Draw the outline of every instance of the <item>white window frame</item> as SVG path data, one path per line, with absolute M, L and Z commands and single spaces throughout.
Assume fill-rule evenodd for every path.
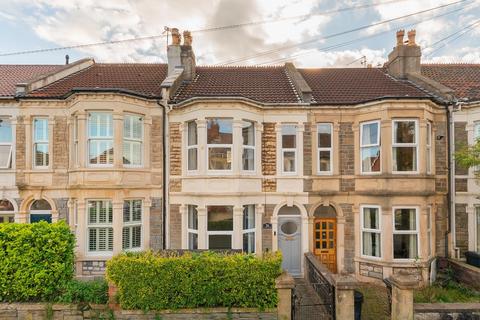
M 117 152 L 115 149 L 115 131 L 113 117 L 113 113 L 108 111 L 90 111 L 87 115 L 87 124 L 86 128 L 87 134 L 87 139 L 86 162 L 88 167 L 113 167 L 115 159 L 115 152 Z M 113 155 L 111 163 L 102 164 L 96 163 L 90 163 L 90 145 L 92 141 L 111 141 L 113 150 Z M 108 137 L 98 136 L 90 136 L 90 117 L 94 114 L 110 114 L 112 119 L 111 126 L 112 135 Z
M 243 122 L 247 122 L 251 123 L 253 131 L 253 145 L 248 145 L 244 144 L 243 137 L 243 131 L 242 133 L 242 142 L 241 165 L 242 171 L 249 173 L 254 173 L 256 170 L 256 124 L 254 121 L 245 119 L 246 120 L 242 120 Z M 244 150 L 253 150 L 253 169 L 249 170 L 244 169 L 243 164 L 243 158 Z M 242 129 L 243 130 L 243 126 Z
M 198 206 L 194 205 L 187 205 L 187 242 L 188 250 L 195 250 L 199 249 L 198 246 L 198 239 L 199 235 L 198 228 Z M 190 215 L 190 210 L 194 210 L 196 211 L 197 219 L 197 229 L 193 229 L 189 227 Z M 197 248 L 191 248 L 189 238 L 190 240 L 190 234 L 196 234 L 197 236 Z
M 401 262 L 411 262 L 421 258 L 420 251 L 421 247 L 419 229 L 420 231 L 419 207 L 413 206 L 393 206 L 392 209 L 392 257 L 394 261 Z M 394 256 L 394 247 L 395 249 L 394 236 L 396 234 L 412 234 L 416 235 L 417 239 L 417 253 L 416 258 L 396 258 Z M 416 223 L 416 230 L 395 230 L 395 209 L 415 209 Z
M 10 118 L 0 116 L 0 121 L 8 121 L 10 125 L 11 135 L 11 141 L 9 142 L 0 142 L 0 146 L 9 146 L 10 148 L 9 154 L 6 166 L 0 166 L 0 169 L 11 169 L 13 166 L 13 160 L 12 156 L 13 152 L 13 146 L 14 136 L 12 122 Z
M 427 243 L 427 253 L 428 257 L 431 257 L 433 255 L 432 226 L 433 225 L 432 222 L 433 222 L 432 217 L 432 206 L 427 206 Z
M 216 250 L 214 249 L 210 249 L 209 247 L 210 235 L 230 235 L 231 240 L 230 249 L 233 249 L 233 245 L 235 225 L 232 226 L 232 231 L 223 230 L 221 231 L 212 231 L 208 230 L 209 207 L 221 206 L 225 206 L 223 205 L 208 205 L 207 207 L 206 205 L 207 215 L 207 221 L 206 232 L 207 236 L 206 247 L 209 250 Z M 231 207 L 232 209 L 232 218 L 234 215 L 234 208 L 233 206 L 225 205 L 227 207 Z
M 209 117 L 205 119 L 206 121 L 206 129 L 205 142 L 207 147 L 206 150 L 206 169 L 208 173 L 213 174 L 223 174 L 227 173 L 228 174 L 233 172 L 234 164 L 235 166 L 234 159 L 235 159 L 234 152 L 234 129 L 233 118 L 229 117 Z M 232 144 L 208 144 L 208 122 L 212 119 L 227 120 L 231 120 L 232 132 Z M 210 169 L 209 154 L 209 150 L 212 148 L 225 148 L 230 149 L 231 158 L 230 161 L 230 169 L 224 169 L 226 170 L 218 169 Z M 198 168 L 198 163 L 197 166 Z
M 143 203 L 142 199 L 125 199 L 123 203 L 122 218 L 123 225 L 122 230 L 122 251 L 141 251 L 143 248 L 143 235 L 144 237 L 143 222 L 144 212 L 143 207 Z M 133 228 L 140 227 L 140 247 L 132 247 L 133 233 Z M 140 213 L 140 220 L 133 220 L 133 215 L 132 204 L 136 201 L 140 201 L 141 212 Z M 123 233 L 125 228 L 129 228 L 129 239 L 130 247 L 124 249 L 123 237 Z M 125 207 L 125 202 L 130 202 L 129 221 L 125 221 L 124 219 L 125 211 L 124 213 Z
M 186 169 L 188 173 L 191 173 L 198 172 L 199 168 L 199 134 L 198 125 L 195 120 L 189 120 L 191 121 L 186 121 L 186 136 L 185 140 L 186 150 Z M 189 129 L 190 131 L 189 125 L 192 121 L 196 124 L 195 128 L 196 132 L 196 144 L 189 145 Z M 189 151 L 195 149 L 197 154 L 196 161 L 196 169 L 189 169 Z M 208 158 L 208 153 L 207 156 Z
M 32 139 L 33 143 L 32 144 L 33 164 L 33 168 L 36 169 L 47 169 L 50 167 L 51 159 L 50 149 L 49 136 L 50 132 L 49 127 L 49 121 L 48 117 L 35 117 L 33 118 L 33 122 Z M 46 165 L 36 165 L 36 151 L 37 145 L 47 145 L 48 155 L 48 164 Z M 36 140 L 35 135 L 36 130 L 36 126 L 35 124 L 37 120 L 42 120 L 46 121 L 46 140 L 42 139 Z
M 473 131 L 473 140 L 472 144 L 475 144 L 478 138 L 480 138 L 480 122 L 474 122 Z M 470 168 L 472 174 L 476 174 L 479 170 L 480 172 L 480 166 L 474 166 Z
M 475 216 L 474 233 L 475 237 L 474 241 L 474 251 L 480 253 L 480 234 L 478 226 L 480 223 L 480 206 L 476 205 L 478 206 L 475 206 Z
M 407 118 L 403 119 L 393 119 L 392 122 L 392 173 L 397 174 L 419 174 L 419 147 L 418 143 L 419 139 L 419 132 L 418 119 Z M 403 147 L 415 147 L 415 158 L 416 170 L 412 171 L 397 171 L 393 170 L 395 161 L 394 154 L 394 148 L 400 148 Z M 395 122 L 415 122 L 415 143 L 395 143 Z
M 432 171 L 432 123 L 429 121 L 427 121 L 426 126 L 427 131 L 426 138 L 426 173 L 431 175 Z
M 144 165 L 144 118 L 142 115 L 130 113 L 125 113 L 123 119 L 123 124 L 125 127 L 125 121 L 129 120 L 131 128 L 131 136 L 126 138 L 125 134 L 125 130 L 123 130 L 123 144 L 128 143 L 140 143 L 140 164 L 127 164 L 123 163 L 123 153 L 122 156 L 122 163 L 124 167 L 131 168 L 142 168 Z M 141 126 L 141 138 L 133 138 L 133 125 L 135 117 L 140 118 Z M 131 148 L 130 156 L 133 157 L 133 148 Z M 124 147 L 123 147 L 122 153 L 126 152 Z M 113 132 L 113 120 L 112 122 L 112 134 Z M 114 152 L 115 155 L 115 149 Z
M 74 155 L 74 166 L 78 166 L 79 164 L 79 138 L 78 121 L 78 116 L 74 116 L 73 123 L 73 137 L 74 151 L 73 149 Z
M 86 232 L 86 254 L 90 256 L 112 256 L 115 244 L 114 243 L 115 239 L 114 238 L 114 220 L 115 218 L 113 212 L 113 201 L 110 199 L 89 199 L 85 201 L 87 202 L 86 209 L 86 227 L 87 225 Z M 89 202 L 98 202 L 100 201 L 105 202 L 109 202 L 112 212 L 112 221 L 108 223 L 102 223 L 98 222 L 93 223 L 89 223 Z M 109 229 L 112 229 L 112 250 L 98 251 L 100 250 L 90 250 L 90 229 L 97 229 L 97 242 L 98 240 L 98 236 L 99 232 L 98 230 L 102 229 L 106 229 L 108 233 L 108 228 Z M 98 220 L 99 215 L 97 212 L 97 222 Z M 107 212 L 107 222 L 108 220 L 108 210 Z M 98 248 L 98 242 L 95 247 Z M 107 235 L 107 242 L 108 240 L 108 234 Z
M 257 249 L 256 244 L 256 223 L 257 225 L 256 216 L 256 206 L 253 204 L 246 204 L 248 205 L 243 205 L 242 220 L 242 250 L 243 248 L 243 238 L 245 234 L 249 234 L 251 233 L 253 234 L 254 244 L 254 250 L 251 252 L 244 251 L 244 252 L 249 253 L 256 253 Z M 244 226 L 244 222 L 245 210 L 248 210 L 248 207 L 253 207 L 253 217 L 254 223 L 253 228 L 245 229 Z
M 377 205 L 360 205 L 360 211 L 361 215 L 360 216 L 361 222 L 360 224 L 361 228 L 360 251 L 361 257 L 368 259 L 377 260 L 383 260 L 383 240 L 382 215 L 381 206 Z M 380 235 L 380 256 L 378 257 L 366 255 L 363 252 L 363 241 L 364 233 L 375 233 Z M 379 229 L 375 229 L 365 228 L 364 223 L 364 209 L 367 208 L 378 209 L 378 221 Z
M 280 138 L 281 160 L 281 171 L 282 175 L 297 175 L 298 167 L 298 154 L 297 150 L 298 146 L 297 140 L 298 136 L 298 126 L 297 124 L 287 123 L 283 123 L 285 124 L 281 124 L 280 131 Z M 286 126 L 293 126 L 295 129 L 295 148 L 283 148 L 283 127 L 285 127 Z M 294 152 L 294 171 L 285 171 L 284 164 L 284 158 L 285 152 Z
M 332 175 L 333 173 L 333 125 L 332 123 L 324 122 L 320 122 L 322 123 L 317 123 L 317 133 L 316 131 L 317 137 L 317 174 L 320 175 Z M 319 127 L 322 125 L 328 125 L 330 130 L 330 147 L 319 147 L 320 140 L 319 137 Z M 328 151 L 330 154 L 330 170 L 328 171 L 321 171 L 320 168 L 320 152 L 322 151 Z
M 362 175 L 377 175 L 382 174 L 382 160 L 381 137 L 381 122 L 378 120 L 374 120 L 372 121 L 368 121 L 360 123 L 360 171 Z M 371 148 L 372 147 L 378 147 L 380 151 L 380 155 L 379 159 L 380 163 L 380 167 L 379 171 L 364 171 L 363 168 L 363 162 L 362 151 L 365 149 Z M 378 132 L 377 139 L 376 143 L 372 144 L 363 144 L 363 134 L 364 126 L 366 125 L 373 124 L 377 124 L 378 128 Z

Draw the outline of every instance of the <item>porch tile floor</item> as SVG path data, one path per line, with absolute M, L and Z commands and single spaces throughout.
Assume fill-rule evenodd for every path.
M 322 300 L 310 285 L 302 278 L 295 278 L 295 292 L 297 296 L 297 305 L 293 308 L 295 308 L 295 316 L 293 320 L 301 319 L 304 320 L 316 320 L 331 319 L 326 310 L 324 304 Z

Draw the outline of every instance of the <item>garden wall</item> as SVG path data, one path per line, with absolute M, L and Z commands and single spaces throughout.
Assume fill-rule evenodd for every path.
M 480 303 L 419 303 L 414 305 L 414 320 L 441 320 L 448 319 L 455 320 L 476 319 L 480 319 Z
M 233 308 L 229 310 L 225 308 L 197 309 L 183 309 L 172 311 L 165 310 L 161 311 L 144 313 L 143 311 L 119 310 L 112 311 L 103 305 L 77 305 L 55 304 L 51 305 L 44 303 L 0 303 L 0 319 L 5 320 L 30 319 L 35 320 L 45 319 L 58 320 L 102 319 L 108 319 L 113 318 L 117 320 L 137 319 L 142 320 L 152 320 L 161 319 L 163 320 L 176 319 L 257 319 L 272 320 L 277 319 L 277 309 L 268 309 L 260 312 L 258 309 L 240 308 Z M 83 311 L 81 309 L 90 309 Z
M 453 269 L 456 280 L 469 286 L 473 287 L 478 290 L 480 290 L 480 268 L 466 264 L 465 262 L 458 261 L 456 260 L 448 259 L 448 263 L 449 267 Z

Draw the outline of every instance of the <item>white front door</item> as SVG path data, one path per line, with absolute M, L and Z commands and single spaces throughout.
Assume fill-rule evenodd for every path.
M 278 224 L 278 248 L 282 253 L 283 259 L 281 267 L 293 276 L 301 276 L 301 260 L 302 256 L 301 243 L 301 217 L 279 217 Z

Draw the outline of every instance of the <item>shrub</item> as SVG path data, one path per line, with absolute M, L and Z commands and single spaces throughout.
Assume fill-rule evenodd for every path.
M 40 222 L 33 224 L 0 224 L 0 301 L 30 301 L 49 300 L 72 279 L 74 272 L 74 247 L 75 239 L 68 226 L 65 222 L 49 224 L 45 222 Z
M 119 299 L 122 308 L 127 309 L 157 310 L 166 309 L 208 307 L 249 307 L 266 308 L 275 307 L 277 303 L 277 292 L 275 288 L 275 280 L 281 273 L 281 253 L 266 253 L 262 259 L 248 254 L 238 254 L 224 255 L 210 252 L 196 253 L 187 253 L 182 256 L 173 256 L 167 257 L 150 252 L 144 253 L 128 253 L 119 255 L 107 262 L 106 277 L 118 287 Z
M 87 281 L 71 280 L 62 290 L 61 294 L 55 298 L 55 302 L 66 303 L 85 303 L 106 304 L 108 301 L 108 283 L 104 280 Z

